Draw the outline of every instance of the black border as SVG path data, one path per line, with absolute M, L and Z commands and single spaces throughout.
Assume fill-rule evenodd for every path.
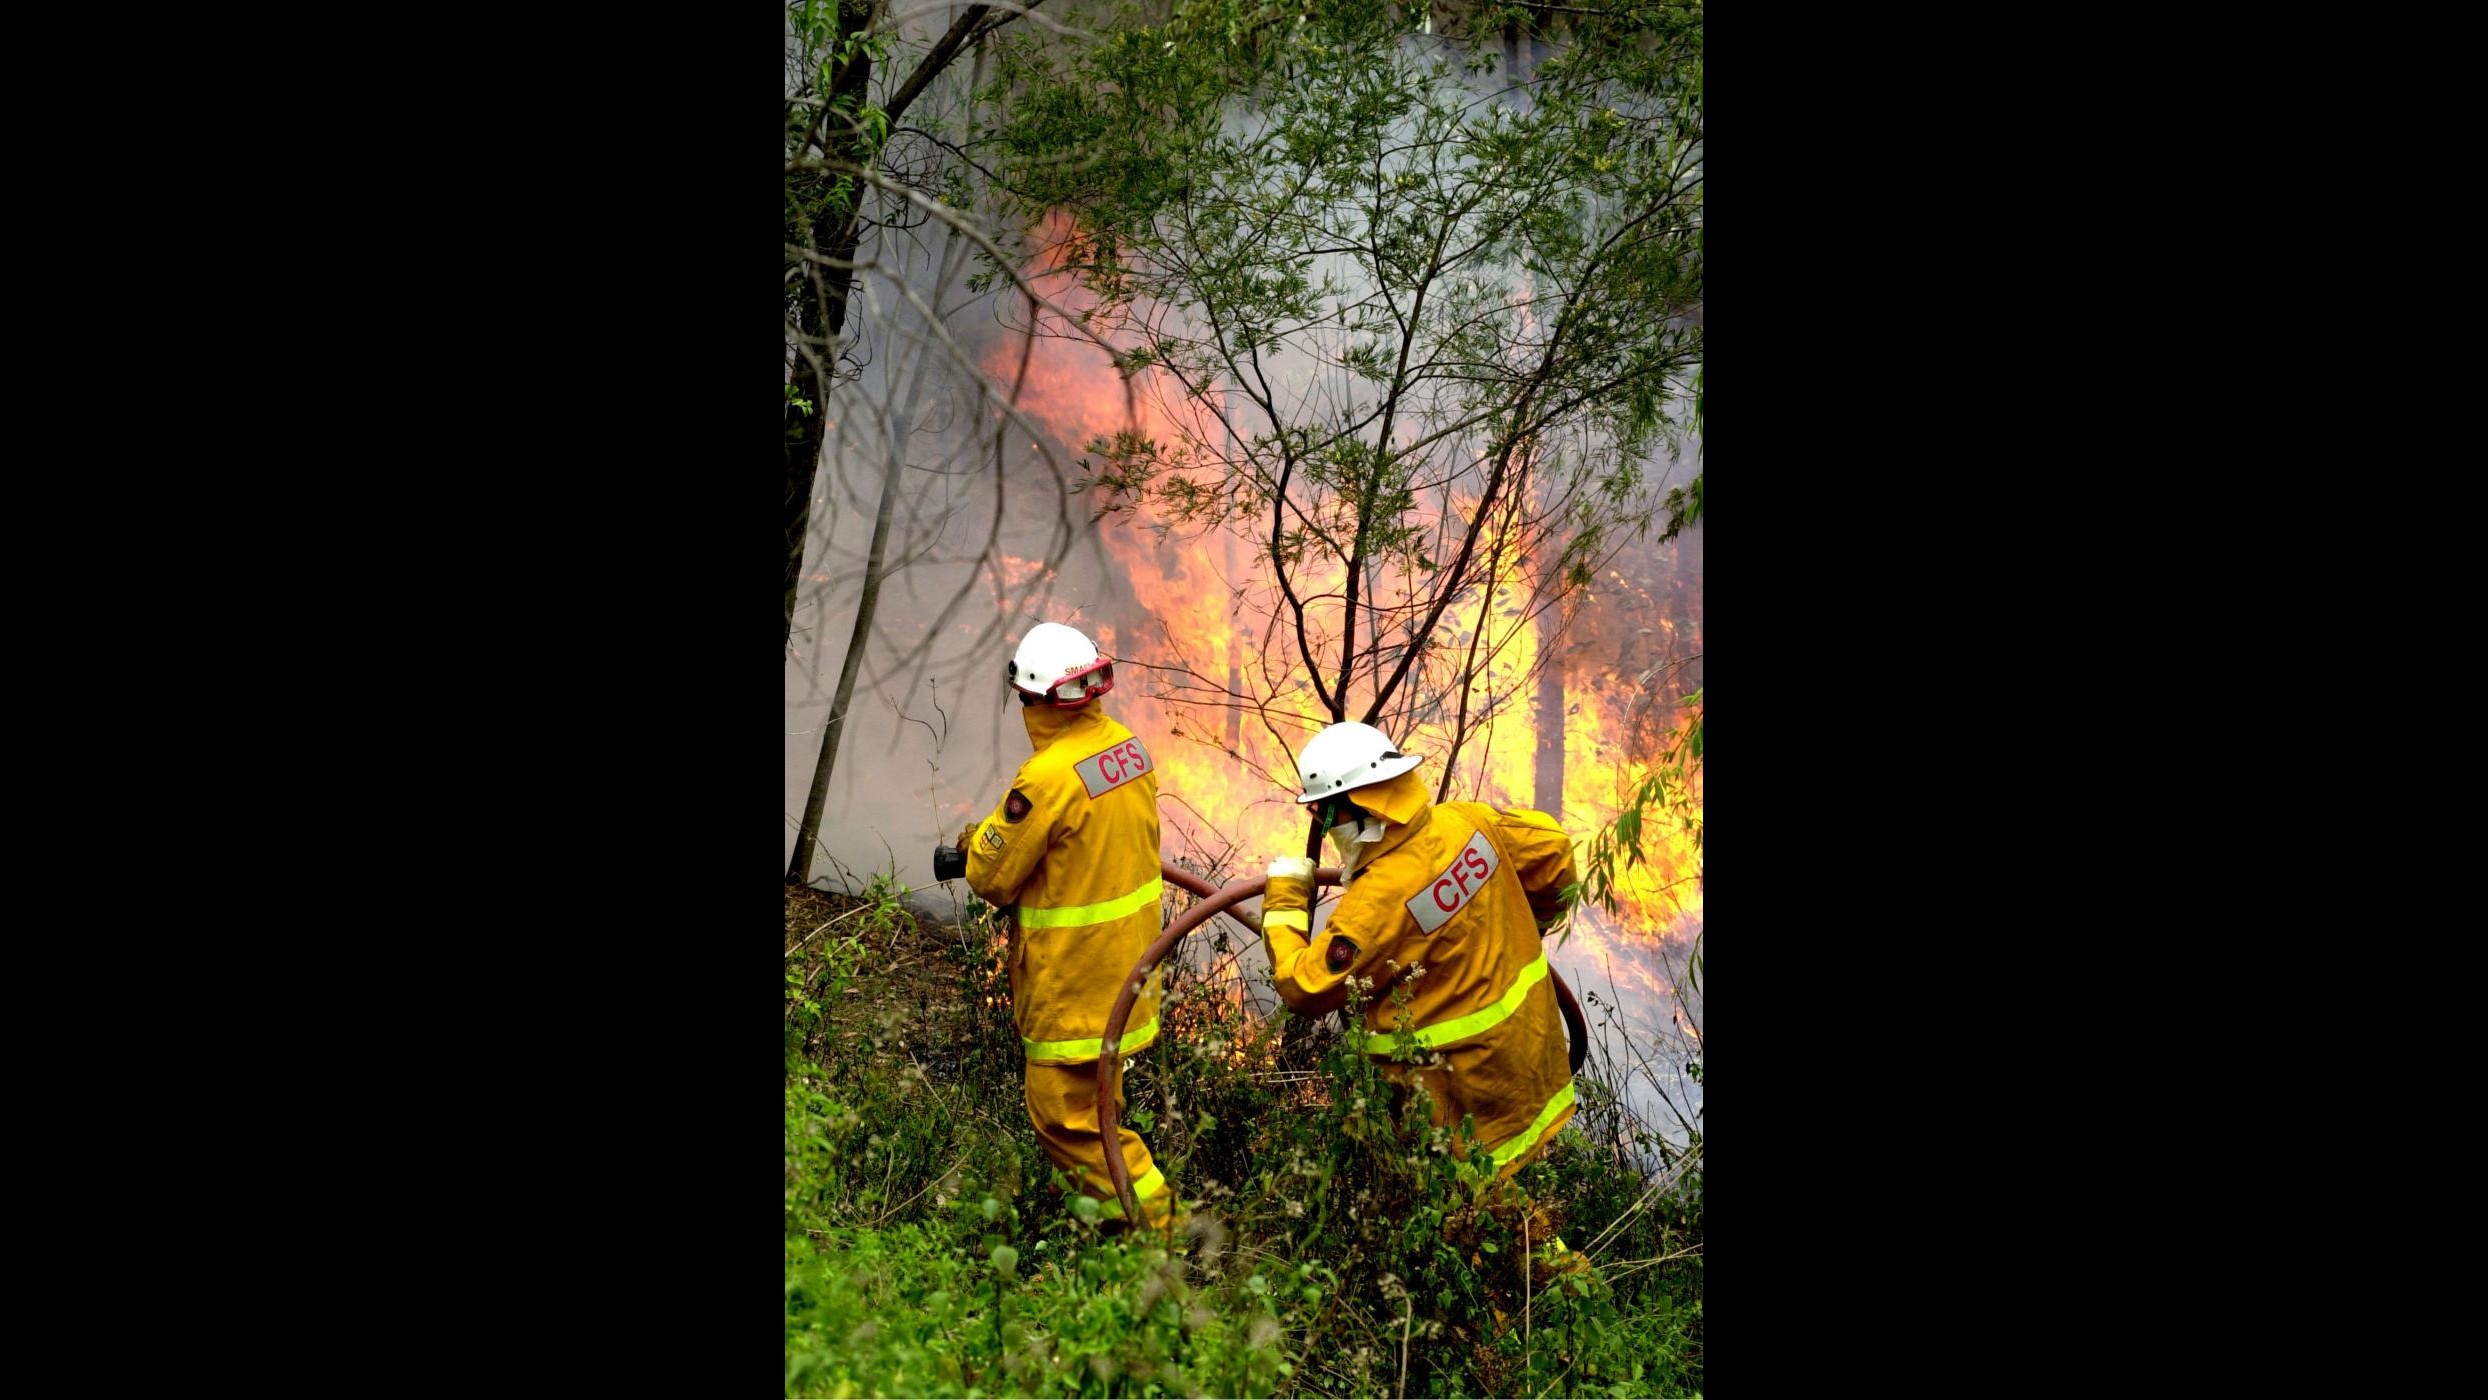
M 391 479 L 379 495 L 340 485 L 439 597 L 411 669 L 406 799 L 386 821 L 430 853 L 384 966 L 393 975 L 407 1203 L 392 1225 L 419 1293 L 462 1322 L 442 1348 L 485 1347 L 499 1379 L 682 1390 L 773 1385 L 763 1331 L 777 1131 L 758 933 L 772 885 L 761 782 L 783 763 L 782 738 L 758 723 L 779 666 L 764 639 L 770 492 L 753 423 L 767 154 L 747 127 L 772 59 L 754 18 L 504 13 L 400 72 L 440 100 L 450 143 L 404 174 L 406 221 L 385 236 L 409 328 L 390 339 L 412 450 L 373 444 Z M 2091 536 L 2055 514 L 2099 456 L 2100 366 L 2045 348 L 2102 290 L 2068 274 L 2076 238 L 2025 167 L 2053 117 L 2028 89 L 2062 72 L 2038 36 L 1962 50 L 2014 20 L 1751 9 L 1725 15 L 1720 182 L 1726 538 L 1707 542 L 1723 658 L 1725 907 L 1738 912 L 1721 967 L 1731 1149 L 1721 1258 L 1724 1371 L 1816 1390 L 1989 1369 L 2050 1305 L 2047 1239 L 2072 1211 L 2057 1076 L 2089 1001 L 2067 985 L 2087 890 L 2048 874 L 2059 841 L 2102 852 L 2114 837 L 2063 817 L 2071 718 L 2097 719 L 2084 669 L 2055 651 L 2070 586 L 2055 566 Z

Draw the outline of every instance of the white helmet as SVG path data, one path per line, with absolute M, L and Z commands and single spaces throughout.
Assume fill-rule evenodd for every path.
M 1036 623 L 1023 637 L 1009 666 L 1009 684 L 1024 696 L 1048 699 L 1056 708 L 1074 708 L 1113 689 L 1112 660 L 1102 657 L 1093 643 L 1082 632 L 1060 623 Z
M 1300 805 L 1312 804 L 1350 789 L 1386 780 L 1418 767 L 1421 758 L 1399 752 L 1383 732 L 1362 723 L 1348 722 L 1331 725 L 1313 737 L 1298 755 L 1297 764 L 1305 789 L 1295 800 Z

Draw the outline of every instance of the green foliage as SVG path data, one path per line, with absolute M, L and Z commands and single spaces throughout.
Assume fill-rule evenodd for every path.
M 1007 970 L 1007 924 L 1003 914 L 970 893 L 956 941 L 947 946 L 966 1029 L 959 1042 L 959 1073 L 966 1082 L 1007 1086 L 1007 1094 L 1017 1096 L 1023 1059 L 1014 1019 Z
M 811 931 L 787 954 L 784 979 L 786 1048 L 790 1055 L 818 1049 L 818 1038 L 826 1024 L 824 1006 L 835 1005 L 855 979 L 864 946 L 886 946 L 913 922 L 904 905 L 910 889 L 885 872 L 873 875 L 863 896 L 864 903 Z
M 1698 1393 L 1698 1274 L 1642 1275 L 1622 1289 L 1592 1274 L 1551 1275 L 1550 1241 L 1628 1220 L 1608 1245 L 1663 1254 L 1661 1236 L 1699 1218 L 1698 1193 L 1663 1217 L 1629 1209 L 1648 1182 L 1617 1160 L 1588 1151 L 1577 1132 L 1567 1132 L 1545 1160 L 1502 1184 L 1474 1145 L 1472 1123 L 1435 1128 L 1423 1089 L 1400 1087 L 1398 1074 L 1423 1068 L 1430 1056 L 1403 1048 L 1393 1070 L 1326 1034 L 1313 1040 L 1319 1072 L 1275 1094 L 1235 1063 L 1251 1066 L 1285 1033 L 1233 1011 L 1211 1024 L 1193 1053 L 1189 1104 L 1226 1127 L 1203 1129 L 1183 1167 L 1183 1179 L 1200 1183 L 1212 1205 L 1276 1258 L 1321 1262 L 1337 1299 L 1330 1347 L 1306 1385 L 1324 1393 L 1397 1394 L 1400 1332 L 1408 1333 L 1408 1393 L 1537 1395 L 1578 1364 L 1598 1367 L 1633 1393 Z
M 790 40 L 789 62 L 800 75 L 786 109 L 786 161 L 811 168 L 789 171 L 786 183 L 788 242 L 798 242 L 816 226 L 836 226 L 854 212 L 857 184 L 849 170 L 817 168 L 821 155 L 842 166 L 865 167 L 877 159 L 887 137 L 887 117 L 878 108 L 870 107 L 852 86 L 841 92 L 841 77 L 858 66 L 886 61 L 890 52 L 890 34 L 871 30 L 869 7 L 835 0 L 798 0 L 788 5 Z
M 1411 658 L 1376 690 L 1466 696 L 1465 649 L 1434 646 L 1446 607 L 1527 559 L 1544 588 L 1574 587 L 1656 515 L 1643 460 L 1698 417 L 1702 283 L 1702 6 L 1681 1 L 1544 11 L 1490 6 L 1438 16 L 1453 31 L 1417 36 L 1418 9 L 1370 2 L 1307 7 L 1231 2 L 1120 9 L 1085 46 L 1030 32 L 997 47 L 976 136 L 994 160 L 999 218 L 1054 242 L 1044 252 L 1094 296 L 1092 323 L 1132 346 L 1126 365 L 1153 364 L 1200 412 L 1170 415 L 1165 435 L 1121 431 L 1088 442 L 1085 480 L 1103 511 L 1144 509 L 1165 528 L 1249 525 L 1314 606 L 1285 615 L 1290 659 L 1343 648 L 1320 664 L 1342 676 Z M 1523 75 L 1499 69 L 1504 25 L 1555 26 L 1551 56 Z M 1395 600 L 1357 627 L 1333 578 L 1355 578 L 1358 604 Z
M 1665 501 L 1669 523 L 1660 538 L 1662 542 L 1673 540 L 1687 528 L 1700 522 L 1703 512 L 1703 477 L 1698 473 L 1687 487 L 1671 489 Z
M 912 104 L 921 85 L 903 100 L 894 94 L 894 68 L 907 71 L 933 54 L 903 52 L 898 36 L 903 19 L 883 0 L 789 0 L 787 6 L 783 212 L 786 273 L 783 283 L 790 351 L 806 345 L 816 353 L 838 349 L 826 332 L 842 318 L 857 248 L 876 218 L 868 207 L 875 185 L 893 182 L 922 189 L 956 203 L 965 198 L 965 175 L 954 162 L 892 159 L 893 113 L 874 100 Z M 939 126 L 919 109 L 911 118 L 918 127 Z M 821 358 L 834 366 L 842 357 L 830 352 Z M 808 417 L 813 408 L 796 405 Z
M 785 1381 L 788 1395 L 1368 1395 L 1401 1393 L 1403 1342 L 1407 1394 L 1699 1394 L 1701 1390 L 1700 1181 L 1688 1175 L 1665 1191 L 1573 1130 L 1507 1185 L 1464 1156 L 1463 1128 L 1434 1129 L 1422 1094 L 1398 1090 L 1384 1065 L 1343 1049 L 1327 1023 L 1257 1020 L 1198 974 L 1170 976 L 1161 1042 L 1129 1068 L 1130 1112 L 1192 1217 L 1177 1239 L 1122 1228 L 1118 1210 L 1072 1191 L 1039 1152 L 1019 1104 L 1019 1065 L 1005 1001 L 991 1007 L 993 914 L 980 908 L 938 939 L 961 1002 L 943 1033 L 894 1032 L 853 998 L 828 993 L 817 1055 L 790 1055 L 786 1083 Z M 863 969 L 881 966 L 910 934 L 895 886 L 880 883 L 850 924 Z M 1550 1236 L 1599 1259 L 1597 1273 L 1551 1273 Z M 1398 1070 L 1422 1069 L 1423 1052 L 1408 1051 Z
M 852 981 L 858 964 L 858 946 L 863 930 L 850 937 L 814 946 L 800 946 L 786 957 L 784 978 L 786 1050 L 791 1054 L 807 1051 L 817 1045 L 817 1038 L 825 1024 L 824 1003 L 834 1004 Z M 827 924 L 818 933 L 830 932 Z
M 1261 1274 L 1204 1281 L 1160 1241 L 1147 1237 L 1104 1239 L 1030 1229 L 1017 1205 L 991 1195 L 959 1202 L 947 1213 L 884 1230 L 830 1231 L 789 1238 L 786 1269 L 787 1394 L 950 1396 L 970 1394 L 1263 1396 L 1294 1391 L 1295 1362 L 1316 1319 L 1300 1296 L 1281 1296 Z

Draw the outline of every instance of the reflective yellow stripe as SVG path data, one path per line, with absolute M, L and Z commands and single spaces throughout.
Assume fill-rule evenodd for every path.
M 1309 931 L 1309 916 L 1305 910 L 1284 910 L 1265 913 L 1262 920 L 1263 929 L 1291 929 L 1301 932 Z
M 1019 924 L 1022 929 L 1063 928 L 1097 924 L 1126 916 L 1159 901 L 1162 895 L 1163 883 L 1162 876 L 1152 876 L 1145 885 L 1126 895 L 1091 905 L 1049 908 L 1020 907 Z
M 1150 1170 L 1132 1183 L 1136 1198 L 1145 1199 L 1165 1192 L 1166 1184 L 1160 1169 L 1153 1164 Z
M 1493 1162 L 1499 1168 L 1532 1147 L 1562 1110 L 1574 1103 L 1574 1085 L 1568 1080 L 1561 1090 L 1549 1101 L 1529 1127 L 1491 1153 Z
M 1352 1047 L 1372 1053 L 1391 1053 L 1403 1038 L 1410 1038 L 1420 1048 L 1430 1048 L 1479 1034 L 1509 1018 L 1517 1009 L 1531 988 L 1546 977 L 1550 967 L 1543 953 L 1520 973 L 1510 988 L 1494 1002 L 1478 1011 L 1409 1032 L 1368 1034 L 1351 1027 L 1347 1036 Z
M 1096 1060 L 1104 1054 L 1101 1038 L 1054 1041 L 1040 1041 L 1023 1038 L 1024 1055 L 1030 1060 Z M 1154 1012 L 1150 1020 L 1138 1028 L 1127 1028 L 1119 1053 L 1126 1055 L 1136 1053 L 1154 1041 L 1160 1027 Z

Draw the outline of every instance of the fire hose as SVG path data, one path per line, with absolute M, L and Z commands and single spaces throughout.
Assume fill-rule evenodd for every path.
M 1267 877 L 1242 878 L 1220 887 L 1162 860 L 1162 878 L 1202 898 L 1176 917 L 1144 952 L 1119 991 L 1104 1029 L 1096 1083 L 1100 1138 L 1106 1168 L 1128 1221 L 1137 1226 L 1143 1219 L 1118 1142 L 1115 1080 L 1120 1068 L 1119 1043 L 1139 991 L 1164 956 L 1186 935 L 1222 911 L 1260 932 L 1258 916 L 1231 906 L 1265 893 Z M 1550 966 L 1549 974 L 1569 1035 L 1569 1070 L 1577 1075 L 1586 1057 L 1587 1034 L 1584 1016 L 1565 981 Z M 1342 879 L 1337 867 L 1322 867 L 1313 874 L 1314 887 L 1338 885 Z
M 1569 1070 L 1577 1075 L 1586 1057 L 1587 1034 L 1584 1016 L 1568 985 L 1550 965 L 1549 973 L 1569 1035 Z M 1204 899 L 1214 895 L 1220 890 L 1205 879 L 1162 860 L 1161 869 L 1165 879 Z M 1254 911 L 1231 907 L 1221 910 L 1259 936 L 1262 932 L 1260 917 Z M 1316 885 L 1336 884 L 1335 872 L 1317 872 Z M 1159 952 L 1143 955 L 1142 974 L 1154 968 Z

